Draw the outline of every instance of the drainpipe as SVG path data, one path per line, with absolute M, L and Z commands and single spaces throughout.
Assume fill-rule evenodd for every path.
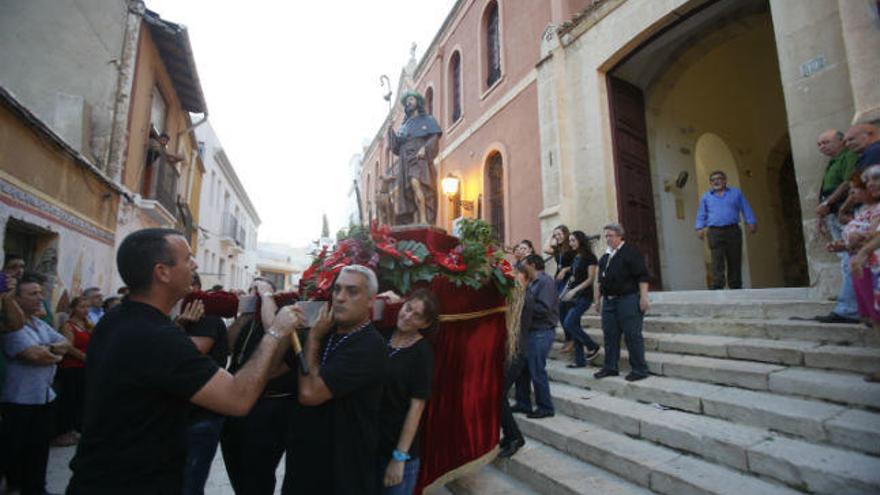
M 125 157 L 128 131 L 127 127 L 131 104 L 131 92 L 133 87 L 134 77 L 140 34 L 141 21 L 145 10 L 145 6 L 142 0 L 132 0 L 128 2 L 124 26 L 122 48 L 119 59 L 110 62 L 115 63 L 118 73 L 114 98 L 114 106 L 105 171 L 110 179 L 122 184 L 121 174 Z
M 208 119 L 208 112 L 206 111 L 202 114 L 203 118 L 199 121 L 193 124 L 184 130 L 178 133 L 178 138 L 186 134 L 205 123 Z

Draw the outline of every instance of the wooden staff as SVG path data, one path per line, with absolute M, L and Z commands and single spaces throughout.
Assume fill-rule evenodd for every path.
M 296 330 L 295 328 L 290 334 L 291 344 L 295 354 L 298 359 L 300 365 L 300 369 L 303 375 L 309 375 L 309 370 L 308 365 L 304 356 L 302 346 Z

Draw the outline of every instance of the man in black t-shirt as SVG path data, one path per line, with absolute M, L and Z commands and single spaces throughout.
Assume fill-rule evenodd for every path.
M 251 408 L 265 385 L 269 371 L 289 343 L 289 332 L 302 321 L 300 315 L 290 310 L 281 311 L 249 364 L 233 376 L 220 368 L 211 358 L 200 353 L 186 334 L 169 319 L 170 310 L 189 290 L 195 265 L 187 240 L 178 232 L 167 229 L 145 229 L 131 234 L 123 240 L 116 257 L 121 277 L 131 291 L 123 304 L 100 321 L 92 337 L 86 371 L 85 413 L 83 435 L 71 464 L 73 474 L 67 494 L 137 494 L 180 493 L 186 452 L 185 441 L 186 415 L 191 403 L 225 415 L 244 415 Z
M 368 268 L 358 265 L 343 268 L 333 287 L 332 310 L 325 307 L 307 337 L 304 352 L 309 371 L 307 375 L 300 374 L 298 396 L 302 407 L 299 412 L 299 421 L 294 429 L 299 441 L 295 450 L 294 473 L 286 477 L 283 493 L 291 495 L 307 494 L 360 495 L 377 494 L 380 483 L 377 477 L 379 413 L 381 398 L 381 381 L 386 359 L 385 342 L 370 321 L 370 310 L 378 286 L 375 274 Z
M 628 381 L 638 381 L 648 377 L 649 372 L 645 357 L 645 351 L 642 331 L 643 317 L 649 308 L 648 291 L 650 277 L 644 258 L 635 245 L 624 241 L 624 228 L 618 224 L 609 224 L 604 227 L 604 236 L 609 249 L 600 259 L 598 268 L 599 276 L 594 295 L 597 310 L 601 315 L 605 349 L 605 358 L 602 369 L 593 375 L 598 379 L 619 374 L 618 366 L 621 334 L 625 337 L 631 371 L 625 378 Z

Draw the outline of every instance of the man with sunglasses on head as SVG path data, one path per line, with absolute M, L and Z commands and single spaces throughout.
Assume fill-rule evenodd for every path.
M 725 283 L 731 289 L 741 289 L 742 233 L 739 224 L 741 215 L 750 233 L 755 234 L 757 230 L 757 222 L 751 207 L 741 191 L 737 188 L 728 186 L 726 174 L 722 171 L 718 170 L 711 173 L 709 179 L 711 187 L 701 198 L 695 226 L 698 237 L 701 241 L 708 236 L 712 267 L 712 289 L 725 289 Z M 725 279 L 725 264 L 727 273 Z

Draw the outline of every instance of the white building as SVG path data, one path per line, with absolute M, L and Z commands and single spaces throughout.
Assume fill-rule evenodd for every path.
M 279 243 L 259 243 L 258 251 L 257 268 L 260 276 L 272 281 L 278 291 L 290 291 L 295 289 L 303 271 L 308 268 L 312 261 L 310 254 L 311 249 L 304 247 L 298 248 Z
M 195 130 L 205 168 L 200 199 L 199 251 L 195 254 L 204 289 L 220 284 L 226 289 L 246 289 L 257 273 L 257 230 L 260 224 L 260 219 L 211 125 L 206 123 Z

